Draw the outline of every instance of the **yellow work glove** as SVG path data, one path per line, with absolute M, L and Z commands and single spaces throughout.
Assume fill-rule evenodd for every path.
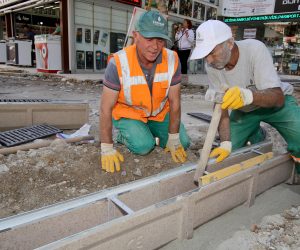
M 168 134 L 168 139 L 165 151 L 168 152 L 170 151 L 173 161 L 178 162 L 185 162 L 186 160 L 187 155 L 183 147 L 180 142 L 179 135 L 179 133 L 174 133 L 176 134 Z
M 117 170 L 115 171 L 120 171 L 120 161 L 123 162 L 124 160 L 123 156 L 116 150 L 114 149 L 113 144 L 101 143 L 101 159 L 102 169 L 108 172 L 114 173 L 115 169 Z
M 221 106 L 223 110 L 224 109 L 238 109 L 244 106 L 251 104 L 253 101 L 253 95 L 252 91 L 248 89 L 242 88 L 235 86 L 236 87 L 229 88 L 226 92 L 223 98 L 223 102 Z
M 222 143 L 221 141 L 220 147 L 214 149 L 211 153 L 209 157 L 211 158 L 216 157 L 217 157 L 216 162 L 220 162 L 224 160 L 224 159 L 228 157 L 231 152 L 232 148 L 232 143 L 229 141 L 223 141 Z

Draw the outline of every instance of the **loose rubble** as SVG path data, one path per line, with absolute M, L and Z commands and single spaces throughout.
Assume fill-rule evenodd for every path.
M 259 225 L 252 225 L 250 230 L 237 231 L 233 236 L 233 237 L 221 243 L 217 248 L 217 250 L 262 250 L 296 250 L 300 249 L 300 206 L 295 206 L 291 208 L 286 210 L 282 214 L 270 215 L 264 217 Z
M 173 163 L 171 158 L 163 149 L 156 147 L 148 156 L 137 156 L 132 154 L 123 146 L 117 144 L 117 148 L 124 156 L 125 161 L 120 172 L 112 174 L 101 171 L 99 160 L 99 143 L 81 144 L 83 145 L 67 144 L 60 140 L 56 140 L 48 147 L 26 151 L 19 151 L 15 154 L 5 156 L 0 154 L 0 218 L 6 217 L 77 197 L 156 174 L 181 165 Z M 1 98 L 37 98 L 43 94 L 43 98 L 56 99 L 65 99 L 88 100 L 90 107 L 89 119 L 92 126 L 90 133 L 98 140 L 99 99 L 102 90 L 101 81 L 81 81 L 64 77 L 59 75 L 41 74 L 29 74 L 21 70 L 14 72 L 0 70 L 1 92 Z M 300 231 L 299 226 L 299 206 L 286 211 L 281 215 L 266 217 L 260 225 L 253 225 L 250 230 L 237 232 L 230 244 L 224 242 L 219 249 L 300 249 L 299 240 Z M 190 125 L 188 132 L 192 139 L 191 146 L 188 152 L 188 161 L 195 162 L 199 159 L 199 150 L 203 145 L 208 124 Z M 207 87 L 187 85 L 182 88 L 183 99 L 192 100 L 202 99 Z M 280 153 L 285 152 L 286 146 L 281 136 L 268 125 L 264 125 L 274 144 L 274 151 Z

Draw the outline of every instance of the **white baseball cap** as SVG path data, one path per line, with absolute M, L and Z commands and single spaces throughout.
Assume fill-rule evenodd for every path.
M 217 45 L 231 38 L 232 38 L 232 32 L 230 27 L 223 22 L 222 22 L 218 20 L 208 20 L 200 25 L 197 29 L 196 32 L 196 45 L 194 49 L 190 58 L 191 59 L 198 59 L 206 57 Z

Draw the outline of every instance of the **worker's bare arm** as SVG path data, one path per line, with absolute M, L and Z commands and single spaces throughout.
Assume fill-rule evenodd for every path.
M 222 110 L 221 118 L 220 121 L 218 129 L 221 142 L 224 141 L 230 141 L 230 120 L 228 112 L 228 110 Z
M 105 86 L 104 85 L 100 105 L 99 128 L 101 141 L 103 143 L 113 143 L 112 138 L 112 110 L 117 101 L 119 92 L 111 89 Z
M 283 92 L 280 87 L 276 87 L 278 88 L 271 88 L 263 90 L 258 90 L 252 91 L 253 93 L 253 104 L 258 106 L 261 107 L 267 108 L 270 107 L 279 107 L 283 106 L 285 98 Z
M 169 132 L 171 134 L 178 133 L 179 131 L 181 115 L 181 106 L 180 102 L 181 102 L 180 92 L 181 84 L 177 84 L 175 85 L 170 87 L 168 96 L 170 105 L 170 113 Z

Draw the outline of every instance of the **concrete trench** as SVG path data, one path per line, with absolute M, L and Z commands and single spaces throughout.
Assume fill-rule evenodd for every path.
M 256 196 L 272 187 L 288 179 L 294 166 L 289 156 L 285 154 L 276 156 L 260 164 L 204 186 L 198 187 L 193 180 L 196 164 L 185 165 L 151 177 L 68 201 L 0 220 L 0 235 L 1 249 L 111 249 L 156 249 L 176 239 L 184 239 L 193 237 L 193 230 L 201 225 L 241 204 L 251 205 L 254 201 Z M 211 160 L 207 168 L 207 172 L 213 172 L 255 156 L 260 152 L 265 153 L 271 151 L 272 143 L 264 142 L 237 151 L 221 164 L 214 164 Z

